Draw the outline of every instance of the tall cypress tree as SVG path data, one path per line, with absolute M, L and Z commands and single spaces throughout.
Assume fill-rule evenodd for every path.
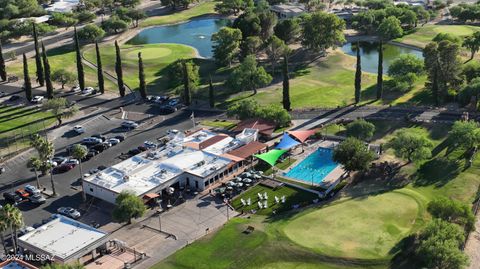
M 357 43 L 356 60 L 356 64 L 355 83 L 355 103 L 359 103 L 361 99 L 361 80 L 362 74 L 361 65 L 361 61 L 360 46 L 358 41 Z
M 5 62 L 3 56 L 3 50 L 1 42 L 0 43 L 0 77 L 2 81 L 6 81 L 7 80 L 7 76 Z
M 29 101 L 33 100 L 32 99 L 32 87 L 30 78 L 29 74 L 27 57 L 26 56 L 24 52 L 23 57 L 23 68 L 24 82 L 24 86 L 26 98 Z
M 45 74 L 45 82 L 46 86 L 47 98 L 49 99 L 53 98 L 53 85 L 51 79 L 51 71 L 46 52 L 43 42 L 41 44 L 42 49 L 42 53 L 43 63 Z
M 75 26 L 74 31 L 74 40 L 76 55 L 77 75 L 78 80 L 80 89 L 82 90 L 85 89 L 85 79 L 83 66 L 82 62 L 82 58 L 81 54 L 79 41 L 76 28 Z
M 99 49 L 98 42 L 95 42 L 96 54 L 97 65 L 97 69 L 98 85 L 100 93 L 103 94 L 105 91 L 104 81 L 103 70 L 101 59 L 100 51 Z
M 183 73 L 184 91 L 183 97 L 184 101 L 184 104 L 188 107 L 191 103 L 190 84 L 188 70 L 187 65 L 185 59 L 183 62 L 182 60 L 183 69 Z
M 121 57 L 120 53 L 120 49 L 117 41 L 115 41 L 116 56 L 115 69 L 117 77 L 117 82 L 119 90 L 120 96 L 123 97 L 125 96 L 125 88 L 123 80 L 123 74 Z
M 283 107 L 285 110 L 290 111 L 291 110 L 291 106 L 289 88 L 289 79 L 288 60 L 288 56 L 286 53 L 284 56 L 283 69 L 282 68 L 283 79 L 283 97 L 282 101 Z
M 210 108 L 214 108 L 215 106 L 215 96 L 213 84 L 211 76 L 209 78 L 209 102 Z
M 32 22 L 33 31 L 34 43 L 35 54 L 36 70 L 37 81 L 39 85 L 43 87 L 45 83 L 43 66 L 42 63 L 40 50 L 38 40 L 38 35 L 36 30 L 36 26 L 34 22 Z
M 141 54 L 141 52 L 139 52 L 138 55 L 139 74 L 139 87 L 140 93 L 142 98 L 145 99 L 147 98 L 146 87 L 145 77 L 144 70 L 143 62 Z
M 378 65 L 377 84 L 377 91 L 376 95 L 377 99 L 381 99 L 383 94 L 383 42 L 381 41 L 379 42 L 378 53 Z

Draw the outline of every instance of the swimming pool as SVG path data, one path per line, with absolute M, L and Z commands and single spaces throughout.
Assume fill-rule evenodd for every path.
M 317 184 L 323 181 L 326 176 L 336 168 L 339 165 L 332 160 L 333 150 L 328 148 L 319 148 L 311 154 L 288 172 L 284 175 L 290 178 L 296 179 L 308 183 L 313 183 Z

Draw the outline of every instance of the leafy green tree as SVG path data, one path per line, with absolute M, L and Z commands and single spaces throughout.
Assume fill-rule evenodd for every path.
M 255 10 L 249 9 L 235 19 L 232 25 L 232 27 L 240 30 L 241 32 L 241 37 L 244 40 L 251 36 L 260 36 L 261 30 L 262 32 L 262 27 L 260 19 L 258 14 L 253 11 Z
M 125 87 L 123 79 L 123 73 L 121 55 L 120 48 L 117 41 L 115 41 L 116 60 L 115 63 L 115 69 L 117 77 L 117 84 L 119 89 L 119 93 L 121 97 L 124 97 L 125 95 Z
M 358 30 L 367 34 L 374 34 L 379 24 L 383 19 L 386 15 L 385 11 L 383 10 L 379 11 L 375 10 L 366 10 L 368 11 L 364 11 L 360 12 L 352 17 L 352 27 L 357 30 Z
M 419 233 L 419 242 L 415 252 L 416 252 L 418 258 L 429 268 L 456 269 L 462 268 L 468 264 L 468 257 L 459 249 L 465 239 L 464 233 L 458 225 L 450 223 L 440 219 L 434 219 Z
M 445 97 L 450 89 L 457 89 L 461 83 L 461 79 L 460 75 L 461 71 L 461 63 L 459 57 L 459 45 L 448 40 L 444 40 L 438 43 L 434 42 L 427 44 L 423 51 L 425 68 L 428 76 L 428 82 L 426 86 L 431 89 L 435 97 L 435 101 L 437 105 L 444 101 Z
M 237 15 L 242 11 L 243 11 L 248 7 L 250 2 L 249 1 L 239 0 L 221 0 L 223 1 L 217 3 L 215 7 L 215 10 L 221 14 L 229 15 L 232 14 L 236 16 Z
M 139 52 L 138 55 L 139 76 L 139 90 L 142 98 L 145 99 L 147 98 L 146 87 L 145 77 L 143 61 L 142 59 L 141 52 Z
M 473 80 L 478 77 L 480 77 L 480 62 L 476 61 L 471 61 L 471 62 L 464 64 L 462 70 L 461 75 L 464 76 L 465 76 L 467 84 L 468 83 L 469 83 Z
M 273 105 L 268 105 L 260 108 L 257 112 L 256 118 L 260 118 L 269 121 L 273 122 L 278 128 L 288 127 L 291 121 L 291 117 L 287 110 L 285 109 L 281 106 L 276 104 L 271 104 Z
M 127 224 L 131 224 L 132 218 L 138 218 L 143 216 L 146 212 L 146 208 L 141 198 L 133 193 L 127 191 L 123 191 L 116 197 L 116 206 L 112 213 L 114 221 L 122 223 L 123 222 L 127 222 Z
M 212 35 L 213 49 L 213 57 L 218 65 L 223 66 L 229 65 L 230 66 L 234 58 L 238 55 L 240 46 L 240 42 L 242 39 L 242 32 L 238 29 L 227 27 L 222 27 L 218 32 Z
M 86 146 L 79 144 L 75 144 L 72 149 L 71 153 L 72 157 L 78 160 L 79 162 L 79 168 L 80 176 L 82 184 L 81 184 L 83 187 L 83 182 L 84 178 L 82 170 L 82 159 L 86 156 L 88 152 L 88 148 Z M 86 195 L 84 190 L 82 190 L 82 198 L 84 202 L 86 199 Z
M 23 66 L 24 84 L 24 88 L 27 100 L 30 101 L 32 100 L 32 87 L 30 79 L 30 77 L 28 69 L 28 62 L 27 58 L 25 54 L 23 54 Z
M 68 100 L 65 98 L 61 97 L 59 98 L 53 98 L 48 100 L 43 104 L 42 109 L 49 111 L 54 115 L 58 122 L 58 126 L 62 125 L 62 120 L 65 119 L 73 117 L 78 111 L 78 107 L 76 105 L 70 106 Z
M 47 98 L 53 98 L 53 90 L 54 90 L 51 77 L 51 71 L 50 66 L 46 52 L 43 42 L 41 43 L 42 49 L 42 55 L 44 70 L 45 74 L 45 78 L 46 88 Z
M 137 27 L 139 26 L 139 21 L 147 17 L 147 16 L 144 11 L 136 9 L 129 9 L 126 15 L 134 21 L 134 26 Z
M 128 23 L 117 16 L 111 16 L 109 19 L 105 20 L 102 24 L 102 28 L 108 33 L 118 34 L 120 32 L 126 31 L 128 27 Z
M 362 119 L 358 119 L 350 123 L 346 126 L 346 133 L 347 137 L 354 137 L 361 140 L 367 140 L 371 139 L 375 131 L 375 125 Z
M 359 104 L 358 103 L 361 101 L 361 80 L 362 76 L 361 63 L 361 55 L 360 51 L 361 49 L 359 44 L 357 41 L 356 52 L 356 63 L 355 82 L 354 81 L 355 89 L 355 103 Z
M 403 32 L 401 25 L 400 20 L 393 16 L 390 16 L 381 22 L 378 27 L 377 32 L 379 36 L 378 61 L 377 87 L 377 99 L 381 99 L 383 94 L 383 43 L 391 40 L 398 37 L 402 36 Z
M 78 23 L 88 23 L 93 21 L 96 17 L 97 16 L 93 13 L 88 11 L 83 10 L 85 11 L 76 12 L 75 14 L 75 18 L 80 22 Z
M 480 143 L 480 126 L 477 122 L 473 121 L 456 121 L 453 125 L 448 137 L 451 142 L 456 146 L 464 148 L 468 150 L 476 146 Z
M 356 171 L 363 171 L 368 169 L 369 165 L 374 159 L 375 157 L 373 152 L 369 151 L 365 143 L 358 139 L 353 137 L 349 137 L 344 141 L 339 144 L 333 151 L 333 160 L 338 163 L 342 164 L 345 170 L 349 172 Z
M 334 14 L 329 14 L 322 12 L 315 12 L 315 13 L 306 15 L 303 19 L 302 40 L 302 45 L 316 52 L 321 51 L 323 54 L 329 47 L 334 47 L 345 42 L 345 38 L 343 32 L 345 28 L 345 22 Z
M 10 19 L 24 17 L 31 17 L 37 14 L 42 14 L 42 9 L 36 0 L 4 0 L 0 2 L 0 19 Z
M 236 117 L 241 120 L 244 120 L 249 118 L 253 118 L 257 117 L 260 107 L 258 103 L 254 100 L 252 99 L 245 99 L 238 102 L 236 102 L 232 105 L 228 107 L 227 111 L 227 115 L 230 117 Z
M 467 48 L 470 52 L 470 58 L 468 61 L 472 60 L 477 52 L 480 50 L 480 31 L 478 31 L 474 33 L 473 34 L 466 37 L 465 38 L 461 46 Z
M 387 146 L 393 149 L 395 154 L 397 157 L 407 159 L 408 163 L 410 163 L 413 161 L 418 161 L 426 159 L 431 157 L 431 149 L 434 143 L 423 134 L 406 129 L 400 129 L 395 135 L 387 144 Z
M 478 102 L 480 98 L 480 78 L 475 78 L 470 82 L 462 88 L 458 94 L 457 99 L 460 104 L 460 105 L 465 106 L 470 104 L 474 110 L 478 109 Z
M 457 36 L 450 33 L 439 33 L 431 40 L 434 42 L 440 43 L 442 41 L 449 41 L 453 43 L 459 44 L 463 43 L 462 42 L 461 38 Z
M 284 58 L 282 74 L 283 78 L 283 82 L 282 87 L 283 85 L 282 98 L 282 104 L 284 109 L 288 111 L 292 110 L 291 109 L 290 94 L 289 72 L 288 67 L 288 55 L 289 54 L 285 53 L 283 58 Z
M 213 85 L 211 75 L 209 78 L 209 104 L 210 108 L 214 108 L 215 106 L 215 96 L 214 87 Z
M 85 26 L 81 29 L 78 32 L 78 39 L 86 42 L 95 42 L 103 38 L 105 34 L 105 32 L 103 29 L 92 23 Z
M 79 84 L 79 86 L 81 90 L 85 89 L 86 85 L 85 84 L 85 79 L 84 70 L 82 62 L 82 57 L 80 49 L 80 45 L 78 36 L 76 28 L 74 28 L 74 41 L 76 56 L 77 77 Z
M 277 24 L 274 29 L 274 34 L 279 38 L 285 42 L 287 44 L 291 44 L 295 42 L 299 37 L 301 33 L 301 27 L 299 21 L 299 19 L 295 18 L 292 18 L 288 19 L 280 20 Z
M 44 74 L 42 62 L 41 57 L 40 48 L 39 50 L 38 36 L 35 23 L 32 23 L 33 34 L 34 42 L 35 55 L 36 69 L 37 81 L 42 88 L 44 85 Z
M 392 77 L 395 84 L 399 85 L 403 83 L 407 86 L 405 88 L 411 89 L 413 87 L 413 83 L 418 79 L 418 77 L 424 74 L 424 65 L 423 60 L 419 58 L 412 54 L 403 54 L 394 60 L 389 67 L 388 71 L 388 75 Z
M 314 11 L 321 10 L 325 9 L 326 5 L 320 0 L 301 0 L 298 2 L 304 4 L 305 7 L 308 12 L 312 12 Z
M 126 7 L 132 7 L 132 8 L 140 4 L 140 0 L 120 0 L 116 2 L 119 2 L 121 6 Z
M 183 100 L 185 105 L 188 106 L 191 104 L 191 88 L 190 84 L 189 71 L 187 65 L 188 64 L 184 61 L 182 61 L 183 73 L 183 78 L 184 90 L 182 96 Z
M 193 0 L 161 0 L 162 5 L 171 7 L 173 11 L 174 10 L 178 7 L 185 9 L 187 9 L 189 5 L 190 4 L 194 2 Z
M 253 94 L 256 94 L 259 87 L 263 87 L 267 85 L 272 82 L 272 77 L 265 71 L 263 67 L 259 67 L 254 56 L 249 54 L 243 61 L 231 74 L 227 81 L 227 85 L 228 85 L 233 89 L 237 91 L 245 90 L 249 90 L 253 91 Z
M 6 70 L 5 61 L 3 55 L 3 50 L 1 42 L 0 43 L 0 77 L 2 81 L 6 81 L 7 79 L 7 74 Z
M 65 264 L 51 263 L 53 264 L 48 264 L 41 267 L 41 269 L 86 269 L 84 268 L 86 267 L 79 263 L 69 264 Z
M 61 27 L 66 27 L 67 29 L 70 27 L 77 25 L 79 21 L 77 18 L 73 17 L 73 14 L 63 13 L 57 12 L 53 12 L 49 21 L 51 23 L 54 25 Z
M 27 167 L 32 168 L 34 171 L 36 179 L 36 184 L 37 188 L 40 188 L 40 183 L 39 178 L 38 171 L 40 171 L 42 167 L 42 161 L 37 157 L 31 157 L 28 162 L 27 165 Z
M 261 50 L 263 46 L 263 42 L 261 38 L 257 36 L 250 36 L 246 38 L 246 40 L 241 43 L 241 56 L 244 57 L 248 55 L 257 55 Z
M 272 36 L 274 32 L 274 28 L 277 23 L 278 19 L 277 15 L 269 10 L 267 10 L 258 14 L 261 29 L 260 33 L 260 37 L 264 40 L 268 39 Z
M 98 42 L 95 42 L 96 55 L 97 67 L 97 74 L 98 84 L 99 90 L 101 94 L 104 94 L 105 90 L 105 87 L 102 63 L 101 58 L 100 50 L 99 49 Z
M 179 60 L 169 66 L 167 74 L 168 79 L 170 87 L 174 88 L 178 88 L 180 86 L 184 85 L 184 68 L 182 64 L 183 60 Z M 185 61 L 187 69 L 189 80 L 189 85 L 192 91 L 198 86 L 200 82 L 200 77 L 199 73 L 200 67 L 191 60 L 187 60 L 189 61 Z
M 58 69 L 52 73 L 52 80 L 56 82 L 61 84 L 62 89 L 64 89 L 65 84 L 70 84 L 75 82 L 76 81 L 76 77 L 75 74 L 64 69 Z
M 270 58 L 272 69 L 272 74 L 275 74 L 275 70 L 276 64 L 279 58 L 283 55 L 287 53 L 288 49 L 288 48 L 284 42 L 284 41 L 274 35 L 272 36 L 271 36 L 267 42 L 266 51 L 267 56 Z
M 437 218 L 453 223 L 463 226 L 466 230 L 468 232 L 475 230 L 475 216 L 470 206 L 461 202 L 446 198 L 442 197 L 439 197 L 429 203 L 427 208 L 429 213 L 435 218 Z

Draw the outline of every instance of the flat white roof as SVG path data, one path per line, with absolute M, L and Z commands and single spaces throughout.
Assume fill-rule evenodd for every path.
M 105 238 L 108 234 L 78 221 L 62 216 L 58 215 L 58 217 L 19 238 L 19 244 L 23 247 L 35 251 L 27 246 L 32 246 L 36 249 L 55 257 L 65 260 L 78 252 L 87 248 L 87 246 L 91 245 Z

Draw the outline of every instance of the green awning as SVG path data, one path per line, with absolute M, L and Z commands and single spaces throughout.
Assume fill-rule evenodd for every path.
M 272 166 L 274 166 L 277 161 L 287 150 L 279 149 L 273 149 L 268 152 L 261 154 L 254 155 L 254 157 L 258 158 L 266 162 Z

